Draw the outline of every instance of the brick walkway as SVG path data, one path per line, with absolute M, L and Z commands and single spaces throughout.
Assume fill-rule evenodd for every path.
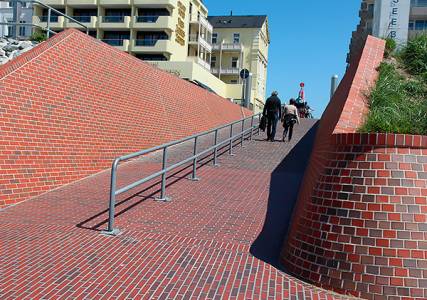
M 216 168 L 208 164 L 198 169 L 199 183 L 184 179 L 189 168 L 170 177 L 167 192 L 174 201 L 167 203 L 152 201 L 160 186 L 144 186 L 119 197 L 120 204 L 117 208 L 116 225 L 123 233 L 116 237 L 109 237 L 99 234 L 106 227 L 109 181 L 109 173 L 105 172 L 48 193 L 0 212 L 0 299 L 214 299 L 348 299 L 297 280 L 276 268 L 282 238 L 286 231 L 302 172 L 314 135 L 313 122 L 305 121 L 296 129 L 294 141 L 290 144 L 263 142 L 262 136 L 245 143 L 245 148 L 237 147 L 233 158 L 225 154 L 220 158 L 221 167 Z M 119 186 L 159 168 L 158 157 L 154 156 L 121 166 L 118 178 Z M 185 145 L 172 151 L 171 161 L 175 160 L 192 146 Z M 204 139 L 201 147 L 206 147 L 210 140 Z M 306 137 L 297 143 L 308 130 Z

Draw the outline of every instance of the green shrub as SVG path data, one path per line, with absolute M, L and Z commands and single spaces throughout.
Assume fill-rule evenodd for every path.
M 31 41 L 34 41 L 39 42 L 39 43 L 44 41 L 47 40 L 47 37 L 45 33 L 41 32 L 34 32 L 32 36 L 30 38 Z
M 402 50 L 401 54 L 401 58 L 404 65 L 408 72 L 413 75 L 417 75 L 426 77 L 427 71 L 427 35 L 423 34 L 416 37 L 408 42 L 407 46 Z
M 384 54 L 386 58 L 390 57 L 390 56 L 395 50 L 397 46 L 396 41 L 394 39 L 388 38 L 386 40 L 385 48 L 385 52 Z
M 401 75 L 399 73 L 394 65 L 382 63 L 379 69 L 379 78 L 375 87 L 372 91 L 370 97 L 370 112 L 366 122 L 360 130 L 362 132 L 380 132 L 410 134 L 427 134 L 427 88 L 425 82 L 415 79 L 407 79 Z

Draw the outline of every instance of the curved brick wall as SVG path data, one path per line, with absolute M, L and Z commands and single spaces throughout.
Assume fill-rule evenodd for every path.
M 329 106 L 322 117 L 309 165 L 307 169 L 290 230 L 283 248 L 281 259 L 286 268 L 296 276 L 325 288 L 369 299 L 427 299 L 427 137 L 389 134 L 361 134 L 355 133 L 364 120 L 368 109 L 365 95 L 377 77 L 376 69 L 382 59 L 384 48 L 384 41 L 369 37 L 361 54 L 350 66 Z
M 0 207 L 18 202 L 51 189 L 87 176 L 109 167 L 114 157 L 206 130 L 250 114 L 225 99 L 210 93 L 172 75 L 157 69 L 131 56 L 83 34 L 76 30 L 66 30 L 9 63 L 0 67 Z

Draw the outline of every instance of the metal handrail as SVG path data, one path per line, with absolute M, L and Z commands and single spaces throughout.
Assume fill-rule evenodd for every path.
M 116 158 L 113 162 L 111 170 L 109 209 L 108 227 L 104 234 L 117 235 L 120 231 L 114 227 L 115 210 L 116 202 L 116 196 L 128 191 L 157 177 L 162 175 L 160 197 L 155 200 L 161 201 L 172 201 L 166 194 L 166 185 L 167 173 L 179 167 L 192 161 L 193 165 L 191 180 L 196 181 L 200 179 L 197 176 L 197 162 L 200 157 L 213 152 L 213 165 L 218 166 L 217 160 L 218 156 L 218 149 L 223 146 L 228 144 L 229 154 L 233 156 L 233 142 L 240 138 L 243 145 L 245 135 L 250 132 L 249 139 L 250 141 L 256 129 L 255 120 L 257 117 L 259 122 L 262 114 L 257 114 L 201 133 L 200 133 L 175 141 L 151 148 L 126 155 Z M 163 150 L 162 157 L 162 168 L 161 170 L 132 183 L 124 187 L 117 189 L 116 183 L 117 179 L 117 170 L 119 163 L 125 161 L 154 152 Z M 191 140 L 194 140 L 194 144 L 193 155 L 170 166 L 167 166 L 168 154 L 168 148 Z M 198 153 L 198 138 L 215 132 L 213 146 Z M 230 137 L 223 141 L 219 142 L 219 131 L 226 128 L 230 128 Z M 241 123 L 241 132 L 233 135 L 234 125 Z M 251 119 L 250 127 L 245 130 L 245 122 Z M 259 135 L 259 128 L 257 132 Z
M 45 28 L 41 26 L 32 23 L 28 25 L 40 28 L 45 31 L 47 32 L 47 38 L 50 38 L 50 33 L 54 32 L 50 29 L 51 17 L 51 13 L 52 11 L 56 13 L 58 15 L 65 17 L 65 18 L 74 22 L 86 29 L 86 34 L 89 34 L 89 27 L 85 25 L 79 21 L 59 11 L 52 7 L 41 2 L 37 0 L 12 0 L 8 1 L 4 0 L 0 0 L 0 2 L 5 2 L 26 3 L 34 3 L 39 5 L 48 9 L 47 22 L 47 27 Z M 15 24 L 11 23 L 8 24 L 11 25 L 18 26 L 23 26 L 23 24 L 19 23 Z

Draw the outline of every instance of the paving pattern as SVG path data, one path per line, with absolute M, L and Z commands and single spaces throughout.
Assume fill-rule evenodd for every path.
M 195 182 L 186 179 L 191 168 L 169 175 L 167 193 L 173 202 L 158 202 L 153 199 L 158 195 L 159 185 L 146 185 L 119 196 L 116 212 L 116 226 L 122 233 L 115 237 L 102 236 L 101 231 L 106 228 L 109 186 L 109 171 L 101 173 L 0 211 L 0 299 L 302 299 L 350 299 L 305 283 L 279 270 L 278 260 L 280 248 L 302 175 L 301 165 L 309 159 L 307 153 L 314 136 L 313 121 L 305 120 L 296 130 L 292 143 L 265 142 L 262 135 L 244 143 L 244 147 L 236 146 L 234 157 L 225 153 L 220 158 L 221 167 L 212 167 L 208 160 L 197 169 L 201 181 Z M 159 169 L 159 155 L 155 155 L 120 166 L 118 178 L 119 187 Z M 176 160 L 193 147 L 189 144 L 171 150 L 171 161 Z M 206 148 L 212 140 L 207 137 L 199 142 Z

